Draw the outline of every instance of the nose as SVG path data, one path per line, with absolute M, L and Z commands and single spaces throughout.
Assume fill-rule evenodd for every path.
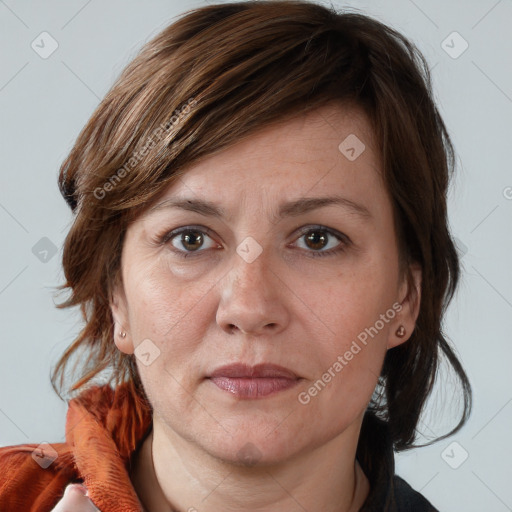
M 236 253 L 234 254 L 232 268 L 224 277 L 219 284 L 221 289 L 219 305 L 217 311 L 216 320 L 218 325 L 229 334 L 239 331 L 256 336 L 261 335 L 274 335 L 286 328 L 289 321 L 289 310 L 286 302 L 289 298 L 286 293 L 287 289 L 279 275 L 279 271 L 275 268 L 271 268 L 271 263 L 264 250 L 255 260 L 249 263 Z

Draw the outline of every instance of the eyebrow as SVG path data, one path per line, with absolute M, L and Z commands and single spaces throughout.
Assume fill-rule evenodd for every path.
M 291 216 L 299 216 L 310 211 L 324 207 L 334 205 L 340 206 L 346 209 L 365 220 L 372 220 L 372 215 L 366 207 L 347 198 L 337 195 L 332 195 L 323 197 L 306 197 L 280 204 L 277 216 L 278 220 Z M 219 206 L 211 202 L 207 201 L 193 199 L 169 198 L 158 203 L 149 209 L 149 213 L 162 209 L 173 208 L 196 212 L 202 215 L 214 217 L 221 219 L 226 217 L 226 211 Z

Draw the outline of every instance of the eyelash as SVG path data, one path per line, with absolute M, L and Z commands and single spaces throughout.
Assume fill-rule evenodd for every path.
M 311 232 L 320 232 L 325 233 L 338 239 L 340 243 L 337 247 L 324 251 L 307 251 L 313 258 L 329 256 L 339 253 L 344 252 L 350 243 L 350 239 L 345 235 L 330 228 L 320 225 L 313 225 L 301 230 L 297 240 Z M 165 245 L 175 237 L 185 232 L 197 232 L 203 235 L 207 235 L 211 238 L 211 230 L 202 226 L 185 226 L 156 236 L 156 241 L 159 245 Z M 205 250 L 191 251 L 180 251 L 173 247 L 171 250 L 181 258 L 197 257 Z

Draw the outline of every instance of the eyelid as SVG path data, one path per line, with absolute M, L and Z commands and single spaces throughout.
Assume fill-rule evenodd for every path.
M 347 243 L 350 242 L 349 237 L 333 228 L 328 227 L 324 225 L 318 224 L 309 224 L 298 229 L 294 234 L 294 236 L 301 236 L 308 232 L 316 230 L 324 231 Z
M 167 231 L 165 231 L 162 235 L 158 236 L 158 240 L 162 243 L 166 243 L 175 237 L 183 232 L 190 231 L 197 231 L 207 235 L 211 238 L 213 238 L 213 231 L 205 226 L 199 225 L 186 225 Z

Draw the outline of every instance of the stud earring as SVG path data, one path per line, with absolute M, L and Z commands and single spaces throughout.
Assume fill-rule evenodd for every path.
M 126 338 L 126 333 L 125 331 L 121 331 L 119 334 L 121 338 L 124 338 L 122 339 Z
M 396 332 L 395 331 L 396 336 L 400 337 L 400 338 L 404 336 L 406 332 L 404 326 L 402 325 L 400 325 Z

